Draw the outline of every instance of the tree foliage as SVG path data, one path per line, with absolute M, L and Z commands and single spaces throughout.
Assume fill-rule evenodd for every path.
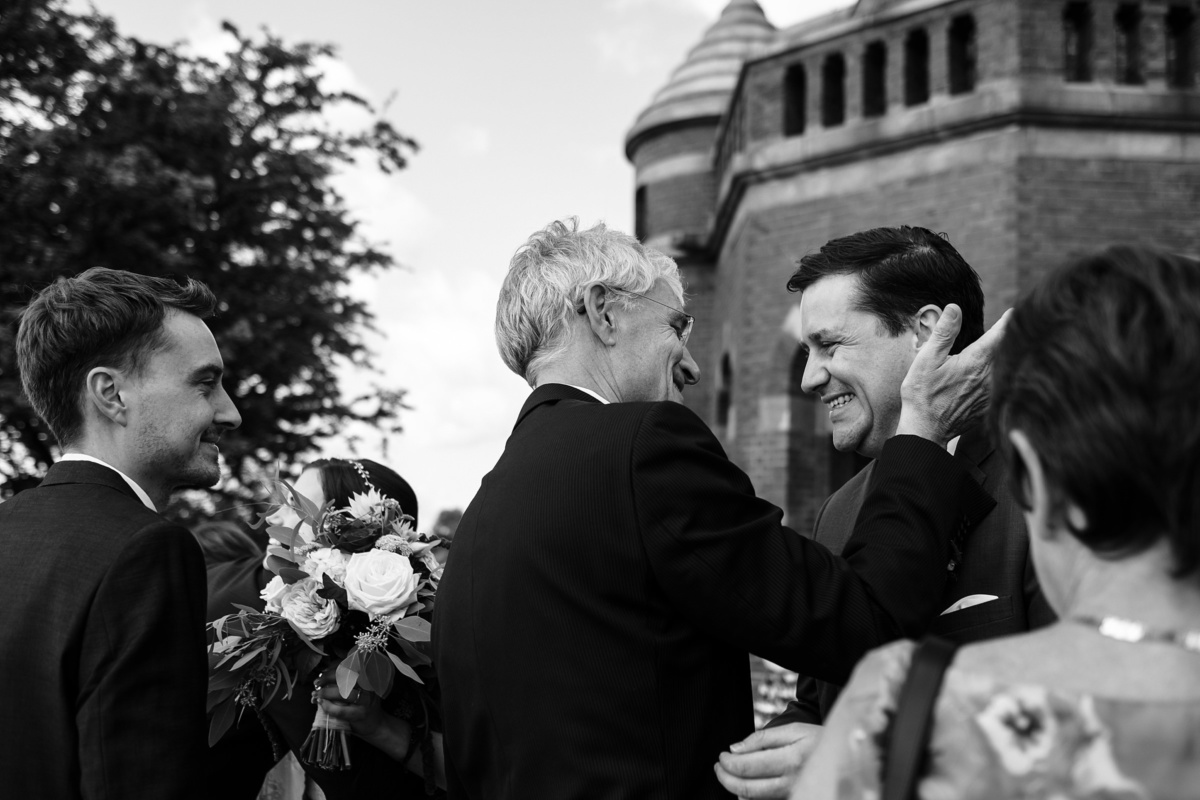
M 220 300 L 219 316 L 209 321 L 227 364 L 226 386 L 244 418 L 241 429 L 225 436 L 221 447 L 235 479 L 226 491 L 243 496 L 278 459 L 290 463 L 314 451 L 315 442 L 357 420 L 395 430 L 403 392 L 378 386 L 366 397 L 344 398 L 336 369 L 346 362 L 369 368 L 370 355 L 361 338 L 372 318 L 364 303 L 348 294 L 348 282 L 356 272 L 394 266 L 392 257 L 362 237 L 330 180 L 337 169 L 370 157 L 386 172 L 401 169 L 416 146 L 356 95 L 323 89 L 322 61 L 335 53 L 329 45 L 284 43 L 267 32 L 252 38 L 225 24 L 237 45 L 219 62 L 188 54 L 180 45 L 158 46 L 119 33 L 113 21 L 96 12 L 70 14 L 63 0 L 10 0 L 0 11 L 0 315 L 0 464 L 6 494 L 36 481 L 52 459 L 52 438 L 21 395 L 15 360 L 16 315 L 36 291 L 56 278 L 98 265 L 152 274 L 193 277 L 208 283 Z M 324 112 L 342 105 L 370 110 L 373 123 L 354 133 L 331 128 Z

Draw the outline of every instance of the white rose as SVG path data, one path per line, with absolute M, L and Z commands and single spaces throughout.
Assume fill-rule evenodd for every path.
M 369 614 L 371 618 L 384 617 L 393 622 L 403 617 L 406 609 L 415 600 L 420 578 L 415 574 L 408 558 L 399 554 L 373 548 L 367 552 L 352 554 L 345 571 L 345 586 L 349 607 Z
M 303 570 L 319 583 L 322 583 L 322 576 L 328 574 L 333 581 L 339 585 L 343 583 L 349 556 L 342 551 L 327 547 L 317 549 L 308 554 L 303 566 Z
M 265 601 L 265 611 L 277 613 L 280 611 L 282 598 L 288 589 L 288 585 L 280 576 L 276 575 L 272 579 L 260 592 L 260 597 Z
M 315 639 L 328 635 L 338 627 L 340 612 L 336 603 L 321 597 L 316 593 L 322 588 L 321 584 L 308 577 L 288 586 L 281 600 L 281 615 L 299 631 L 311 639 Z

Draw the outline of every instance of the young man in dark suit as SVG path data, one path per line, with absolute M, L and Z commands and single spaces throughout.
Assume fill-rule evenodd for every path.
M 927 341 L 947 304 L 954 303 L 962 309 L 963 324 L 951 353 L 960 351 L 982 335 L 984 300 L 979 277 L 946 238 L 920 227 L 875 228 L 830 241 L 817 252 L 802 257 L 787 289 L 801 293 L 798 337 L 808 356 L 801 387 L 827 404 L 834 447 L 875 459 L 902 424 L 902 383 L 921 346 Z M 1051 623 L 1055 617 L 1041 592 L 1032 565 L 1023 514 L 1008 488 L 1008 469 L 983 426 L 975 425 L 954 440 L 943 442 L 987 495 L 989 510 L 975 525 L 964 526 L 954 535 L 938 614 L 923 631 L 964 643 L 1027 631 Z M 843 684 L 801 675 L 796 698 L 782 715 L 741 745 L 740 752 L 722 755 L 719 773 L 730 792 L 755 797 L 786 797 L 791 775 L 800 767 L 811 744 L 811 725 L 824 722 Z M 814 527 L 813 538 L 836 554 L 844 551 L 878 470 L 878 462 L 872 462 L 825 501 Z
M 782 511 L 756 497 L 746 475 L 730 462 L 708 427 L 678 400 L 700 374 L 686 347 L 691 328 L 675 263 L 621 233 L 555 223 L 532 238 L 514 257 L 497 306 L 496 336 L 504 362 L 534 387 L 501 456 L 462 518 L 440 588 L 434 624 L 434 652 L 443 691 L 447 779 L 451 798 L 725 798 L 712 769 L 718 752 L 753 729 L 747 650 L 834 681 L 843 681 L 865 650 L 926 625 L 937 614 L 951 533 L 983 507 L 967 470 L 936 444 L 914 435 L 897 436 L 883 449 L 879 488 L 864 506 L 859 528 L 840 558 L 781 524 Z M 952 387 L 974 399 L 983 388 L 989 342 L 945 363 L 955 329 L 949 314 L 914 386 L 931 391 Z M 902 432 L 956 430 L 972 402 L 930 403 L 921 395 L 923 414 Z M 975 380 L 957 380 L 970 359 Z
M 215 298 L 205 286 L 98 268 L 47 286 L 23 312 L 16 343 L 23 388 L 40 417 L 54 433 L 64 453 L 40 485 L 0 504 L 0 608 L 0 681 L 9 687 L 0 724 L 0 782 L 10 796 L 48 798 L 200 798 L 206 757 L 205 704 L 207 669 L 204 628 L 205 574 L 200 548 L 188 531 L 158 515 L 175 489 L 210 486 L 220 478 L 218 443 L 223 432 L 240 424 L 240 416 L 222 385 L 223 362 L 204 319 L 215 309 Z

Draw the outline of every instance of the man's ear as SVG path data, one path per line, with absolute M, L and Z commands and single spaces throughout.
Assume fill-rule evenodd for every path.
M 587 317 L 589 326 L 596 337 L 606 345 L 611 346 L 616 343 L 616 324 L 613 313 L 616 294 L 600 283 L 593 283 L 585 288 L 583 295 L 583 312 Z
M 106 367 L 94 367 L 88 374 L 85 381 L 84 401 L 100 414 L 118 425 L 125 426 L 128 422 L 128 410 L 122 390 L 126 377 L 121 371 Z
M 929 304 L 922 307 L 917 313 L 914 319 L 915 348 L 919 349 L 929 338 L 942 314 L 942 309 L 935 305 Z

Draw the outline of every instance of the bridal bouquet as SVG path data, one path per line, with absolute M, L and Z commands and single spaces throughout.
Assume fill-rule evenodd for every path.
M 412 531 L 412 518 L 404 514 L 395 500 L 384 497 L 371 485 L 365 494 L 355 494 L 347 508 L 317 507 L 284 481 L 278 481 L 284 502 L 296 511 L 300 521 L 293 527 L 269 526 L 266 533 L 278 542 L 268 549 L 267 566 L 275 575 L 261 593 L 266 605 L 263 612 L 247 607 L 210 623 L 210 672 L 208 706 L 213 715 L 208 741 L 215 744 L 247 707 L 260 712 L 280 691 L 290 698 L 299 679 L 311 679 L 318 670 L 337 662 L 336 683 L 343 697 L 357 697 L 356 688 L 387 697 L 396 679 L 424 684 L 417 670 L 431 661 L 415 644 L 429 641 L 429 618 L 442 567 L 433 554 L 441 539 Z M 327 769 L 348 768 L 347 726 L 319 711 L 300 755 L 308 762 Z M 307 527 L 314 534 L 308 542 L 300 534 Z

